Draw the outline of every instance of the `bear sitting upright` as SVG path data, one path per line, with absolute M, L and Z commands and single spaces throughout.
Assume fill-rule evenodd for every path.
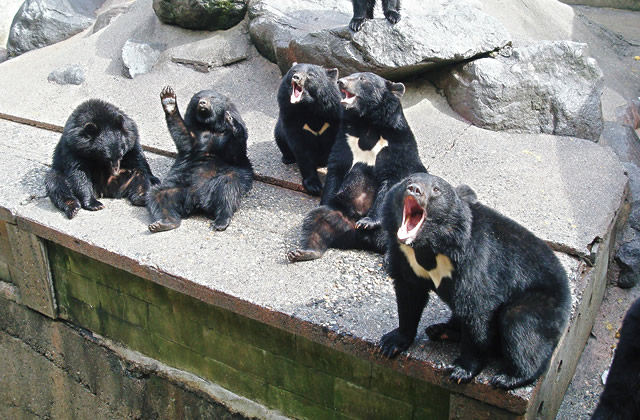
M 339 127 L 341 115 L 340 96 L 336 83 L 338 75 L 338 69 L 325 69 L 316 65 L 295 63 L 282 79 L 278 92 L 279 116 L 274 133 L 276 143 L 282 154 L 282 161 L 286 164 L 297 162 L 306 191 L 313 195 L 320 195 L 322 185 L 317 173 L 317 168 L 326 166 L 329 154 Z
M 251 189 L 253 172 L 251 164 L 247 156 L 247 131 L 238 111 L 226 96 L 212 90 L 200 91 L 191 98 L 183 121 L 178 109 L 175 92 L 167 86 L 161 93 L 161 101 L 169 131 L 177 147 L 178 155 L 167 176 L 159 186 L 153 188 L 149 193 L 147 207 L 153 219 L 148 228 L 152 233 L 170 230 L 179 227 L 183 218 L 200 209 L 208 217 L 213 220 L 212 227 L 217 230 L 223 230 L 227 228 L 235 211 L 239 208 L 242 197 Z
M 475 194 L 468 186 L 453 187 L 442 179 L 428 174 L 413 174 L 392 188 L 385 203 L 383 224 L 389 239 L 387 252 L 388 272 L 394 281 L 400 327 L 382 336 L 381 351 L 386 357 L 394 357 L 409 347 L 415 338 L 421 315 L 432 290 L 451 308 L 452 316 L 448 322 L 429 326 L 426 331 L 431 340 L 460 340 L 461 353 L 453 363 L 450 378 L 458 383 L 468 382 L 483 369 L 489 358 L 498 358 L 502 365 L 490 382 L 494 387 L 510 389 L 532 383 L 545 371 L 555 348 L 568 322 L 571 309 L 571 296 L 566 274 L 558 259 L 547 244 L 520 225 L 477 201 Z
M 133 205 L 143 206 L 150 186 L 160 182 L 152 173 L 142 151 L 135 122 L 114 105 L 98 99 L 90 99 L 80 104 L 72 113 L 65 124 L 61 138 L 55 148 L 51 168 L 46 177 L 46 191 L 54 205 L 65 212 L 66 216 L 70 219 L 76 215 L 80 208 L 93 211 L 101 210 L 105 206 L 96 198 L 128 198 Z
M 355 32 L 359 31 L 367 19 L 373 19 L 373 14 L 376 0 L 352 0 L 354 14 L 349 24 L 350 29 Z M 401 17 L 400 12 L 400 0 L 382 0 L 382 6 L 385 17 L 391 24 L 395 24 L 400 21 Z
M 384 252 L 386 239 L 381 229 L 381 210 L 385 195 L 394 184 L 413 172 L 427 172 L 419 157 L 416 141 L 403 112 L 400 98 L 406 89 L 402 83 L 393 83 L 372 73 L 357 73 L 339 80 L 338 85 L 342 93 L 343 119 L 329 158 L 328 171 L 319 207 L 311 211 L 303 221 L 301 246 L 287 254 L 289 261 L 294 262 L 320 258 L 329 247 L 348 249 L 353 248 Z

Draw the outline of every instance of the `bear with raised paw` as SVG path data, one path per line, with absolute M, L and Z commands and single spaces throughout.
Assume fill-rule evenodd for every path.
M 144 207 L 147 193 L 151 186 L 160 182 L 151 172 L 140 145 L 137 127 L 134 121 L 114 105 L 98 99 L 90 99 L 79 105 L 72 113 L 65 124 L 61 138 L 54 150 L 51 169 L 46 176 L 46 191 L 54 205 L 63 211 L 70 220 L 75 216 L 81 208 L 92 211 L 102 210 L 105 206 L 97 198 L 126 198 L 134 205 Z
M 457 383 L 468 383 L 485 367 L 490 358 L 499 360 L 498 373 L 489 380 L 493 387 L 511 389 L 532 383 L 546 370 L 553 352 L 567 325 L 571 310 L 571 296 L 566 273 L 555 254 L 547 244 L 522 226 L 477 201 L 475 193 L 467 186 L 453 187 L 443 179 L 427 174 L 413 174 L 394 186 L 385 202 L 383 225 L 388 236 L 387 269 L 394 282 L 398 312 L 399 327 L 383 336 L 380 344 L 382 355 L 395 357 L 409 347 L 415 339 L 423 310 L 429 301 L 429 295 L 433 290 L 450 308 L 453 314 L 447 322 L 428 326 L 426 332 L 430 340 L 454 340 L 460 342 L 460 354 L 450 368 L 450 378 Z
M 253 168 L 247 156 L 247 129 L 236 108 L 227 97 L 213 90 L 206 90 L 196 93 L 190 100 L 183 120 L 178 109 L 175 92 L 168 86 L 161 93 L 161 101 L 169 131 L 177 148 L 178 155 L 166 178 L 149 192 L 147 206 L 153 221 L 148 227 L 152 233 L 171 230 L 179 227 L 183 218 L 197 211 L 202 212 L 213 221 L 211 226 L 216 230 L 223 230 L 227 228 L 243 197 L 252 187 Z
M 339 128 L 341 115 L 340 96 L 337 86 L 338 69 L 325 69 L 316 65 L 295 63 L 282 79 L 277 95 L 279 110 L 279 116 L 274 133 L 276 143 L 282 154 L 282 162 L 286 164 L 297 163 L 305 190 L 312 195 L 321 195 L 322 185 L 317 173 L 317 168 L 326 166 L 329 154 Z
M 405 90 L 403 83 L 394 83 L 372 73 L 357 73 L 337 81 L 342 95 L 343 117 L 338 135 L 330 154 L 326 180 L 319 207 L 311 211 L 304 219 L 300 246 L 287 254 L 289 261 L 294 262 L 320 258 L 329 247 L 344 249 L 361 249 L 381 252 L 385 250 L 386 237 L 381 228 L 381 210 L 385 195 L 392 186 L 411 173 L 427 171 L 420 161 L 415 138 L 404 115 L 400 100 Z
M 373 14 L 376 2 L 376 0 L 352 0 L 353 10 L 354 11 L 353 16 L 349 24 L 350 29 L 356 33 L 360 30 L 367 19 L 373 19 Z M 400 0 L 382 0 L 382 6 L 385 18 L 392 24 L 395 24 L 400 21 L 401 17 L 400 12 Z

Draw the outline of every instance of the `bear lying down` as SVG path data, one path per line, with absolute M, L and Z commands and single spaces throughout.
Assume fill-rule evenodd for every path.
M 388 237 L 388 271 L 394 282 L 400 327 L 382 336 L 381 352 L 388 357 L 394 357 L 409 347 L 415 338 L 422 312 L 429 300 L 429 294 L 432 290 L 451 308 L 452 316 L 448 322 L 427 327 L 426 333 L 431 340 L 451 339 L 460 341 L 460 354 L 451 367 L 450 378 L 459 383 L 468 382 L 484 368 L 490 358 L 498 359 L 500 366 L 497 374 L 489 380 L 494 387 L 510 389 L 532 383 L 545 371 L 555 348 L 568 322 L 571 305 L 571 297 L 566 273 L 552 250 L 540 239 L 520 225 L 477 201 L 475 193 L 467 186 L 453 187 L 441 178 L 427 174 L 414 174 L 394 186 L 385 201 L 383 225 Z

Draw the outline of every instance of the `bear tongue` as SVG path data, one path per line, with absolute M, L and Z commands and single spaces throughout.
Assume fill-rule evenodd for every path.
M 344 89 L 340 91 L 344 94 L 344 96 L 341 101 L 341 103 L 346 104 L 351 104 L 355 101 L 356 95 L 351 93 Z
M 296 83 L 292 81 L 292 93 L 290 99 L 290 103 L 294 104 L 300 101 L 302 97 L 303 89 L 303 88 Z
M 403 217 L 402 224 L 398 230 L 397 237 L 400 242 L 408 245 L 412 243 L 426 217 L 426 211 L 424 210 L 413 196 L 409 195 L 405 197 L 403 211 Z

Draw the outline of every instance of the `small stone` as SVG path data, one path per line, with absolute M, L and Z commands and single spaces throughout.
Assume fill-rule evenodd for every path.
M 162 46 L 158 44 L 153 44 L 132 40 L 127 40 L 122 49 L 122 58 L 125 68 L 125 75 L 130 78 L 133 78 L 138 75 L 148 73 L 153 67 L 160 57 Z
M 74 65 L 64 69 L 52 71 L 48 76 L 47 80 L 62 85 L 66 85 L 70 84 L 75 85 L 80 85 L 85 81 L 86 75 L 85 71 L 83 67 L 79 65 Z

